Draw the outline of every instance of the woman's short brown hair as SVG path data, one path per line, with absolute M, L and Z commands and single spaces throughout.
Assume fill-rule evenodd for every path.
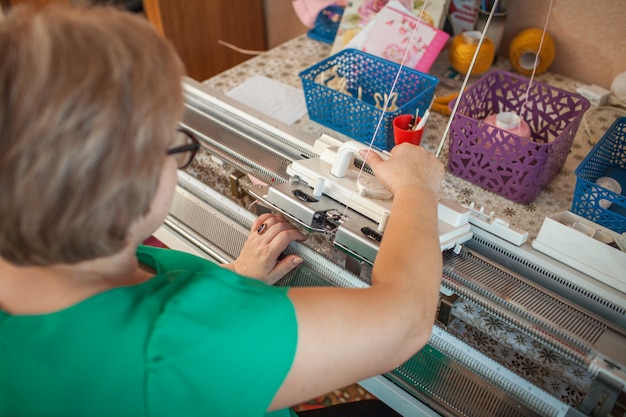
M 59 263 L 73 263 L 117 253 L 126 243 L 126 236 L 132 222 L 148 211 L 156 189 L 166 150 L 182 114 L 183 104 L 181 84 L 182 66 L 172 47 L 140 16 L 108 7 L 49 6 L 39 10 L 17 6 L 0 23 L 0 180 L 0 257 L 19 265 L 45 265 Z

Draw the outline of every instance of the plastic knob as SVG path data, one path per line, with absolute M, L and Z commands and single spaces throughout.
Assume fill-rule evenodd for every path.
M 368 196 L 376 199 L 385 200 L 391 199 L 394 195 L 384 187 L 380 182 L 373 178 L 366 178 L 360 177 L 357 182 L 357 188 L 361 196 Z

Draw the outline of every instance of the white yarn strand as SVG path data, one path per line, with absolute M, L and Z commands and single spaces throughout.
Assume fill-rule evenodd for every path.
M 486 36 L 486 33 L 488 29 L 495 11 L 497 8 L 499 0 L 495 0 L 489 14 L 481 35 L 476 49 L 473 56 L 456 100 L 445 128 L 435 155 L 438 159 L 445 143 L 448 134 L 454 117 L 456 113 L 463 94 L 465 90 L 474 67 L 479 52 Z
M 379 131 L 383 121 L 392 95 L 395 90 L 399 78 L 406 61 L 416 33 L 420 25 L 426 5 L 429 1 L 426 0 L 423 4 L 418 16 L 418 20 L 412 32 L 401 62 L 391 87 L 384 104 L 381 114 L 374 132 L 369 144 L 366 156 L 368 156 L 373 146 L 373 143 Z M 345 216 L 348 210 L 354 194 L 354 189 L 353 189 L 347 203 L 343 214 Z M 358 172 L 356 183 L 361 178 L 365 165 L 364 163 Z
M 537 53 L 535 59 L 528 86 L 526 91 L 526 95 L 523 107 L 522 108 L 523 111 L 526 111 L 527 104 L 529 97 L 530 92 L 536 73 L 536 69 L 538 65 L 539 61 L 539 56 L 541 52 L 543 45 L 545 36 L 547 29 L 548 23 L 551 13 L 553 4 L 553 0 L 550 0 L 550 4 L 544 25 Z M 521 110 L 519 114 L 521 115 Z

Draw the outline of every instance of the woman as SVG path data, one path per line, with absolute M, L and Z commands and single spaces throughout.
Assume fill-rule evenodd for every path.
M 259 216 L 238 260 L 225 268 L 172 250 L 143 247 L 140 243 L 160 226 L 169 209 L 176 182 L 176 169 L 189 163 L 194 154 L 194 138 L 176 130 L 183 111 L 180 63 L 171 47 L 143 19 L 114 9 L 57 7 L 35 10 L 16 8 L 0 25 L 0 219 L 0 416 L 233 416 L 288 415 L 290 406 L 400 365 L 427 343 L 435 315 L 442 267 L 437 232 L 437 193 L 443 177 L 443 166 L 419 146 L 403 145 L 394 149 L 388 162 L 371 155 L 365 157 L 380 180 L 395 194 L 392 214 L 372 272 L 371 289 L 318 288 L 277 288 L 270 285 L 302 261 L 295 255 L 276 260 L 289 242 L 306 238 L 279 215 Z

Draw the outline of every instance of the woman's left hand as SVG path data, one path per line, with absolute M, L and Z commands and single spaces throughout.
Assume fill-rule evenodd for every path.
M 271 285 L 275 283 L 286 274 L 302 263 L 303 259 L 296 255 L 287 255 L 279 260 L 279 257 L 292 241 L 304 241 L 307 237 L 281 215 L 267 213 L 259 216 L 253 223 L 248 237 L 237 259 L 233 262 L 224 266 L 242 275 L 261 280 Z

